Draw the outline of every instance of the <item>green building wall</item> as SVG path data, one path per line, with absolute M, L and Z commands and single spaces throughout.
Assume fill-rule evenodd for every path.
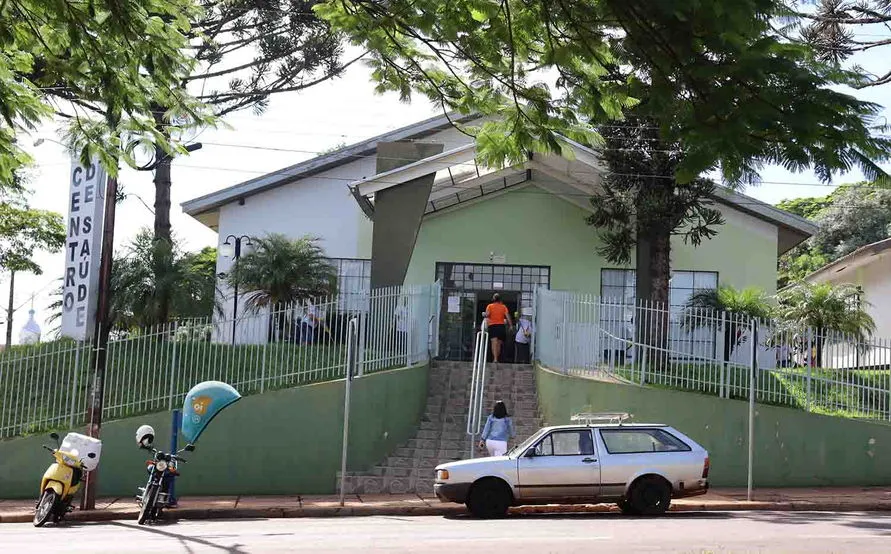
M 596 229 L 586 224 L 585 219 L 589 212 L 532 184 L 521 189 L 489 197 L 483 200 L 426 217 L 421 227 L 406 279 L 406 284 L 425 284 L 435 280 L 435 263 L 445 261 L 489 264 L 491 253 L 505 256 L 507 264 L 551 266 L 551 289 L 600 294 L 600 269 L 618 267 L 597 254 L 598 236 Z M 776 285 L 777 235 L 774 226 L 723 206 L 726 221 L 715 238 L 695 248 L 678 237 L 673 240 L 672 269 L 718 271 L 720 283 L 739 287 L 756 286 L 772 294 Z
M 559 374 L 539 367 L 536 373 L 541 415 L 548 425 L 568 424 L 573 413 L 619 411 L 633 414 L 635 422 L 663 423 L 673 426 L 699 443 L 709 451 L 711 462 L 710 480 L 713 486 L 743 487 L 747 480 L 748 403 L 692 393 L 611 383 Z M 882 486 L 891 484 L 891 425 L 818 415 L 794 409 L 756 405 L 753 476 L 754 487 Z
M 216 417 L 197 443 L 197 449 L 180 468 L 182 476 L 177 482 L 177 493 L 183 495 L 286 494 L 330 494 L 335 492 L 342 451 L 344 381 L 340 380 L 245 397 Z M 351 390 L 351 413 L 349 431 L 348 469 L 358 471 L 368 469 L 383 459 L 398 445 L 414 435 L 426 405 L 427 383 L 427 365 L 369 375 L 355 380 Z M 171 413 L 167 412 L 105 423 L 102 430 L 103 448 L 100 464 L 99 494 L 105 496 L 130 496 L 144 483 L 147 453 L 136 448 L 135 431 L 143 422 L 152 425 L 158 435 L 155 446 L 165 450 L 169 445 Z M 45 435 L 0 441 L 0 498 L 36 498 L 39 479 L 52 459 L 39 445 L 52 443 Z

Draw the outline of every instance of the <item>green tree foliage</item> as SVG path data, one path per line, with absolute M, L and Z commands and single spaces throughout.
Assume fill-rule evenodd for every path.
M 800 2 L 799 16 L 806 22 L 801 31 L 802 38 L 816 49 L 822 59 L 838 65 L 842 64 L 855 54 L 885 47 L 890 44 L 886 35 L 886 30 L 891 21 L 891 3 L 887 0 L 818 0 L 816 10 L 806 9 L 815 2 Z M 877 75 L 872 75 L 855 66 L 862 76 L 861 82 L 854 84 L 860 88 L 891 83 L 891 68 Z
M 779 261 L 779 286 L 782 287 L 801 279 L 821 267 L 864 246 L 891 236 L 891 191 L 866 183 L 841 186 L 827 197 L 794 199 L 781 202 L 778 207 L 808 218 L 818 225 L 818 231 L 812 238 L 783 255 Z
M 167 106 L 170 111 L 197 124 L 208 121 L 197 102 L 179 85 L 194 63 L 185 55 L 191 19 L 197 17 L 197 8 L 191 0 L 8 0 L 0 2 L 0 182 L 8 181 L 15 170 L 30 161 L 28 155 L 16 145 L 16 135 L 23 130 L 32 130 L 52 116 L 60 116 L 69 123 L 69 142 L 83 158 L 96 151 L 111 174 L 116 172 L 119 159 L 126 163 L 135 164 L 126 145 L 136 137 L 162 142 L 169 151 L 177 148 L 157 125 L 153 111 L 157 105 Z
M 216 299 L 221 295 L 216 285 L 216 248 L 207 247 L 198 252 L 183 252 L 175 240 L 171 249 L 169 243 L 154 241 L 151 230 L 143 229 L 127 245 L 116 254 L 112 264 L 110 317 L 115 331 L 124 333 L 141 330 L 165 322 L 161 315 L 160 295 L 165 294 L 170 298 L 168 316 L 174 319 L 201 318 L 223 313 Z M 51 314 L 50 321 L 60 320 L 62 311 L 61 288 L 59 288 L 52 303 L 47 308 Z
M 217 298 L 218 294 L 216 270 L 217 260 L 217 249 L 213 247 L 205 247 L 198 252 L 188 253 L 183 255 L 188 274 L 192 276 L 195 293 L 190 309 L 192 313 L 197 314 L 203 317 L 215 313 L 221 313 Z
M 680 0 L 657 2 L 645 0 L 454 0 L 446 3 L 438 0 L 331 0 L 315 7 L 334 27 L 371 51 L 371 63 L 379 91 L 396 91 L 408 100 L 415 91 L 452 111 L 500 116 L 465 130 L 476 137 L 480 159 L 492 165 L 525 161 L 528 151 L 563 152 L 560 135 L 588 144 L 599 143 L 596 125 L 622 118 L 627 110 L 647 100 L 638 113 L 658 121 L 664 141 L 679 143 L 686 154 L 674 174 L 679 183 L 689 183 L 706 170 L 718 169 L 727 183 L 754 182 L 763 163 L 780 164 L 793 171 L 811 167 L 821 179 L 828 180 L 834 171 L 860 167 L 870 179 L 885 175 L 875 162 L 885 160 L 890 142 L 869 132 L 879 106 L 837 91 L 832 86 L 857 80 L 857 74 L 819 63 L 808 46 L 786 40 L 774 31 L 771 21 L 787 9 L 773 0 Z
M 600 229 L 601 246 L 598 252 L 612 263 L 632 264 L 631 253 L 636 246 L 637 252 L 638 286 L 637 297 L 651 299 L 667 305 L 670 273 L 671 237 L 677 235 L 695 246 L 717 234 L 715 227 L 723 223 L 722 216 L 709 199 L 715 185 L 707 179 L 697 179 L 682 185 L 673 178 L 684 157 L 678 143 L 663 140 L 654 119 L 630 117 L 622 124 L 605 125 L 600 131 L 604 139 L 600 154 L 609 171 L 603 178 L 602 191 L 591 198 L 592 213 L 587 219 L 587 223 Z
M 831 202 L 831 195 L 824 197 L 808 197 L 783 200 L 777 204 L 778 208 L 801 217 L 812 220 L 816 218 L 822 210 L 829 206 Z
M 194 62 L 190 73 L 181 80 L 180 87 L 201 91 L 196 98 L 205 103 L 217 118 L 248 107 L 258 114 L 266 110 L 271 95 L 302 90 L 341 74 L 345 66 L 340 64 L 341 50 L 340 37 L 332 31 L 327 23 L 314 15 L 312 8 L 319 1 L 287 0 L 199 0 L 201 10 L 192 14 L 188 48 L 184 52 Z M 155 218 L 154 233 L 157 240 L 170 240 L 171 228 L 170 222 L 171 164 L 176 152 L 166 148 L 166 141 L 156 141 L 151 147 L 155 157 Z M 190 119 L 177 118 L 178 113 L 166 104 L 157 104 L 155 111 L 155 120 L 169 136 L 181 133 L 180 125 L 192 126 Z
M 844 335 L 845 339 L 863 342 L 875 331 L 875 324 L 872 318 L 866 311 L 866 303 L 861 300 L 860 288 L 849 284 L 834 285 L 827 283 L 815 284 L 802 282 L 778 293 L 777 317 L 780 324 L 778 331 L 791 334 L 806 332 L 809 327 L 814 331 L 815 360 L 818 366 L 822 366 L 824 345 L 830 334 L 835 333 Z
M 772 312 L 772 307 L 770 299 L 763 290 L 756 287 L 748 287 L 741 289 L 728 285 L 722 285 L 715 289 L 703 290 L 692 295 L 685 305 L 684 321 L 687 326 L 694 325 L 697 310 L 705 310 L 711 312 L 729 312 L 747 317 L 758 318 L 769 318 Z
M 206 249 L 196 254 L 184 253 L 174 241 L 172 248 L 166 241 L 154 241 L 150 230 L 144 228 L 114 260 L 112 275 L 112 302 L 111 317 L 116 329 L 132 330 L 147 327 L 165 322 L 168 316 L 176 319 L 192 317 L 206 317 L 211 315 L 216 305 L 215 264 L 209 264 L 208 259 L 216 254 L 213 249 Z M 169 307 L 162 306 L 161 297 L 169 299 Z
M 749 324 L 749 318 L 765 319 L 771 316 L 772 308 L 770 300 L 763 290 L 753 287 L 738 289 L 729 285 L 723 285 L 715 289 L 699 291 L 691 296 L 685 304 L 682 319 L 682 326 L 688 330 L 714 326 L 717 318 L 721 318 L 724 337 L 724 361 L 728 361 L 734 350 L 742 344 L 746 335 L 742 332 Z M 728 312 L 725 317 L 722 312 Z
M 0 269 L 7 271 L 27 271 L 38 275 L 42 273 L 42 269 L 33 259 L 36 250 L 56 251 L 63 247 L 66 237 L 66 231 L 62 215 L 54 212 L 30 208 L 27 202 L 27 192 L 24 188 L 20 170 L 14 174 L 11 182 L 6 186 L 0 186 Z
M 230 286 L 238 286 L 240 294 L 247 293 L 246 307 L 255 311 L 304 301 L 336 292 L 336 270 L 326 257 L 322 248 L 318 245 L 319 239 L 307 236 L 293 241 L 282 234 L 270 234 L 265 237 L 252 239 L 255 245 L 254 250 L 237 258 L 228 276 Z

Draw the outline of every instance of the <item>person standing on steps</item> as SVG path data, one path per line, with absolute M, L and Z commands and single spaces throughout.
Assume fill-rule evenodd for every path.
M 513 427 L 512 420 L 508 413 L 504 402 L 499 400 L 495 404 L 491 413 L 488 417 L 486 423 L 482 432 L 479 447 L 487 449 L 489 456 L 503 456 L 507 451 L 508 441 L 515 436 Z
M 526 364 L 530 363 L 530 352 L 533 329 L 533 325 L 531 319 L 531 310 L 527 308 L 523 308 L 517 326 L 517 332 L 515 338 L 516 350 L 517 348 L 516 362 L 520 364 Z
M 499 293 L 494 293 L 492 302 L 487 306 L 485 314 L 487 321 L 493 359 L 494 364 L 499 364 L 502 344 L 506 341 L 508 325 L 511 329 L 513 325 L 507 306 L 502 302 Z

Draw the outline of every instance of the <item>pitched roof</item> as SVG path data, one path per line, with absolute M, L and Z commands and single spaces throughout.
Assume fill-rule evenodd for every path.
M 819 282 L 848 269 L 852 269 L 874 262 L 891 249 L 891 238 L 887 238 L 861 247 L 851 253 L 825 265 L 805 277 L 805 280 L 811 282 Z
M 433 117 L 308 160 L 182 203 L 183 212 L 199 219 L 227 203 L 308 177 L 357 159 L 375 154 L 378 143 L 422 138 L 451 127 L 453 121 L 464 122 L 476 119 L 476 116 L 461 116 L 451 113 Z M 714 200 L 757 218 L 775 225 L 780 229 L 778 249 L 781 253 L 790 249 L 815 233 L 818 228 L 810 221 L 748 196 L 723 187 L 718 187 L 713 195 Z M 599 157 L 594 150 L 566 139 L 579 156 L 579 160 L 593 167 Z M 422 160 L 409 166 L 422 166 L 426 160 Z M 372 182 L 381 175 L 369 178 Z M 404 172 L 407 168 L 393 170 Z M 358 185 L 360 180 L 351 184 Z
M 196 217 L 233 201 L 310 176 L 354 160 L 374 154 L 379 142 L 419 139 L 450 127 L 452 121 L 465 121 L 473 118 L 462 118 L 454 114 L 447 114 L 434 117 L 385 133 L 346 147 L 217 191 L 181 203 L 183 211 L 187 214 Z

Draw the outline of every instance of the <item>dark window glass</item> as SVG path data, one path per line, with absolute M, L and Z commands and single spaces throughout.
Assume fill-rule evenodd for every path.
M 673 435 L 662 429 L 645 429 L 628 428 L 624 429 L 602 429 L 600 433 L 609 454 L 625 454 L 659 452 L 679 452 L 692 450 L 689 446 Z

